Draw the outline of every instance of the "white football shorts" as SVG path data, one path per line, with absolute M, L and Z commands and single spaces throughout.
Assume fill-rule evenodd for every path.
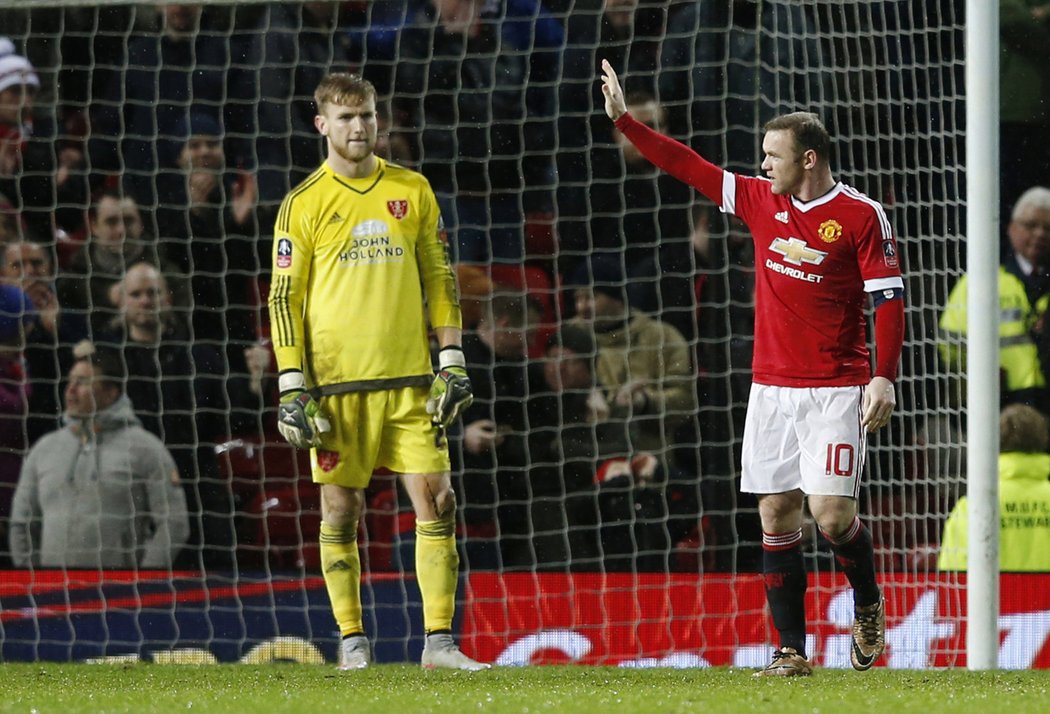
M 783 493 L 798 489 L 808 495 L 857 497 L 866 456 L 866 434 L 861 425 L 863 386 L 804 388 L 794 388 L 752 384 L 745 422 L 742 459 L 742 491 L 757 494 Z

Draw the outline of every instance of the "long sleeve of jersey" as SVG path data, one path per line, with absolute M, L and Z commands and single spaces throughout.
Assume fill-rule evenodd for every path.
M 876 361 L 875 376 L 882 376 L 892 381 L 896 379 L 897 367 L 902 353 L 904 334 L 904 300 L 899 298 L 886 301 L 877 307 L 874 314 L 875 328 Z
M 447 250 L 441 235 L 442 231 L 438 206 L 431 192 L 429 193 L 423 221 L 424 228 L 417 245 L 417 259 L 426 298 L 431 327 L 462 327 L 462 317 L 454 274 L 449 263 Z
M 706 160 L 689 147 L 657 132 L 625 113 L 615 123 L 616 128 L 630 140 L 648 160 L 661 169 L 698 190 L 721 207 L 723 203 L 722 189 L 724 170 Z
M 283 201 L 277 217 L 273 250 L 273 264 L 283 268 L 274 271 L 268 299 L 273 347 L 279 372 L 290 369 L 304 370 L 305 343 L 304 305 L 310 272 L 312 248 L 298 224 L 303 218 L 293 209 L 292 194 Z

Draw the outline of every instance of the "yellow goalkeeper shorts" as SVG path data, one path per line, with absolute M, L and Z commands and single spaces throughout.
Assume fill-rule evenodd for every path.
M 399 389 L 349 393 L 323 397 L 320 404 L 331 422 L 332 430 L 322 436 L 322 447 L 311 450 L 312 479 L 315 483 L 340 485 L 349 488 L 366 488 L 375 469 L 384 467 L 395 473 L 419 474 L 447 472 L 451 469 L 446 438 L 437 445 L 438 433 L 425 409 L 428 388 L 408 387 Z

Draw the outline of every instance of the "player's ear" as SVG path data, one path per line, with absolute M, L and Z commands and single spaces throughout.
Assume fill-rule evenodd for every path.
M 319 133 L 323 136 L 327 136 L 327 127 L 326 122 L 324 117 L 320 115 L 316 115 L 314 119 L 314 123 L 315 127 Z

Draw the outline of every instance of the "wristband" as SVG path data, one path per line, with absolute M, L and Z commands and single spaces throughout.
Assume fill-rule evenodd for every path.
M 461 347 L 453 345 L 444 347 L 439 351 L 439 370 L 443 370 L 449 367 L 455 367 L 466 368 L 465 357 Z
M 283 395 L 290 391 L 301 390 L 305 391 L 306 387 L 304 373 L 300 370 L 288 370 L 279 374 L 278 381 L 278 389 L 280 394 Z

